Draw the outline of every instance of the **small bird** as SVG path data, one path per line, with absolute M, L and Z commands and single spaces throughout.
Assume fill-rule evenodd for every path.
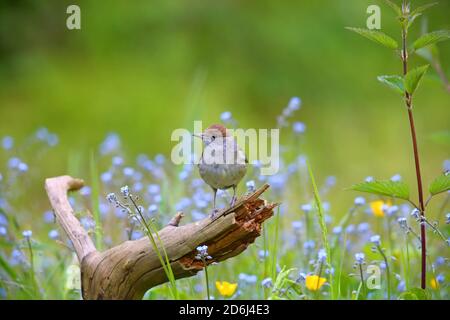
M 248 162 L 244 152 L 239 147 L 234 137 L 229 135 L 228 131 L 223 125 L 215 124 L 210 126 L 200 135 L 193 135 L 202 139 L 204 147 L 198 166 L 201 178 L 212 188 L 214 193 L 213 208 L 213 212 L 212 216 L 217 213 L 216 204 L 217 189 L 225 190 L 233 187 L 233 195 L 230 206 L 234 205 L 236 201 L 236 188 L 238 184 L 246 174 Z

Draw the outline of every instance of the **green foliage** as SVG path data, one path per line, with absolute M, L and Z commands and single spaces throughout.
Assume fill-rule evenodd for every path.
M 404 94 L 405 90 L 404 85 L 404 81 L 403 77 L 396 75 L 383 75 L 377 77 L 378 81 L 386 85 L 397 92 L 401 94 Z
M 400 181 L 382 180 L 384 181 L 375 181 L 365 182 L 353 185 L 350 189 L 356 191 L 364 192 L 379 195 L 392 197 L 407 200 L 409 200 L 409 188 L 404 182 Z
M 425 289 L 419 288 L 413 288 L 407 291 L 406 291 L 399 295 L 398 299 L 401 300 L 430 300 L 432 297 L 430 291 Z
M 401 293 L 398 298 L 398 300 L 419 300 L 417 296 L 411 292 L 410 291 L 406 291 L 406 292 Z
M 331 251 L 328 239 L 328 233 L 326 224 L 325 220 L 325 216 L 322 204 L 317 186 L 315 180 L 313 172 L 310 166 L 308 164 L 308 170 L 312 185 L 313 189 L 314 198 L 316 203 L 317 208 L 319 217 L 319 224 L 321 229 L 322 241 L 327 255 L 326 260 L 328 265 L 332 268 L 331 257 Z M 331 298 L 335 298 L 334 296 L 333 277 L 330 272 L 329 278 Z
M 302 116 L 314 132 L 301 142 L 301 147 L 286 144 L 286 163 L 310 149 L 318 160 L 313 170 L 336 175 L 339 181 L 356 181 L 363 171 L 374 170 L 373 174 L 392 171 L 392 161 L 379 161 L 376 169 L 370 161 L 357 170 L 348 170 L 358 161 L 384 154 L 399 147 L 398 163 L 408 163 L 399 136 L 391 135 L 404 114 L 388 103 L 389 97 L 380 96 L 379 85 L 366 86 L 363 90 L 355 90 L 354 83 L 366 83 L 376 75 L 396 73 L 386 69 L 387 61 L 375 52 L 366 57 L 359 55 L 371 45 L 364 41 L 346 41 L 351 35 L 330 31 L 341 23 L 340 16 L 328 14 L 341 8 L 341 1 L 329 1 L 327 11 L 315 1 L 299 1 L 276 7 L 276 11 L 256 10 L 256 5 L 242 6 L 238 13 L 230 3 L 222 2 L 220 8 L 204 5 L 192 10 L 192 3 L 156 1 L 152 7 L 158 10 L 144 10 L 139 6 L 126 6 L 113 2 L 106 7 L 89 2 L 89 15 L 102 17 L 101 23 L 90 23 L 88 32 L 77 32 L 76 41 L 60 41 L 61 36 L 70 40 L 73 34 L 53 33 L 52 19 L 40 19 L 39 11 L 50 17 L 60 17 L 60 7 L 37 2 L 36 10 L 19 11 L 27 2 L 17 2 L 14 13 L 27 15 L 22 19 L 10 19 L 6 4 L 0 10 L 4 31 L 15 30 L 11 37 L 5 34 L 1 61 L 2 69 L 0 118 L 4 119 L 0 135 L 10 134 L 19 138 L 30 134 L 37 124 L 46 125 L 61 134 L 59 147 L 50 151 L 52 156 L 30 165 L 31 176 L 22 175 L 17 189 L 4 190 L 18 196 L 7 215 L 11 240 L 0 236 L 0 255 L 17 276 L 14 283 L 0 260 L 0 287 L 6 290 L 6 299 L 32 298 L 27 266 L 9 264 L 13 249 L 21 243 L 21 232 L 30 226 L 38 242 L 48 243 L 48 248 L 37 253 L 37 275 L 46 299 L 80 299 L 80 295 L 64 294 L 66 271 L 71 262 L 71 254 L 60 241 L 52 241 L 46 234 L 58 225 L 42 223 L 42 213 L 50 207 L 42 189 L 42 177 L 67 172 L 65 159 L 69 148 L 76 151 L 70 153 L 69 174 L 90 181 L 88 153 L 112 129 L 122 136 L 127 165 L 135 165 L 134 156 L 141 152 L 168 154 L 173 145 L 167 137 L 172 129 L 164 119 L 173 119 L 173 126 L 188 128 L 196 118 L 212 123 L 227 105 L 241 125 L 251 124 L 257 127 L 272 127 L 281 95 L 299 94 L 305 102 L 320 105 L 320 120 L 314 108 L 304 108 Z M 240 255 L 208 268 L 211 285 L 216 280 L 238 281 L 238 273 L 250 273 L 257 276 L 258 281 L 271 276 L 272 248 L 277 247 L 277 260 L 287 268 L 296 267 L 305 272 L 313 272 L 302 249 L 304 233 L 292 247 L 290 242 L 273 244 L 274 239 L 292 239 L 291 220 L 301 220 L 297 205 L 312 200 L 302 172 L 291 176 L 282 193 L 268 193 L 268 199 L 286 204 L 286 214 L 279 216 L 279 236 L 275 237 L 275 216 L 264 223 L 262 232 L 268 236 L 259 238 Z M 335 299 L 350 299 L 358 279 L 348 275 L 352 272 L 353 248 L 366 241 L 364 235 L 334 235 L 329 232 L 333 255 Z M 407 289 L 419 285 L 419 267 L 415 239 L 392 227 L 393 247 L 388 247 L 389 252 L 405 251 L 405 263 L 394 262 L 392 271 L 401 275 Z M 183 166 L 172 167 L 166 164 L 167 175 L 161 183 L 163 208 L 156 218 L 157 223 L 165 222 L 179 198 L 190 195 L 190 184 L 177 178 Z M 437 85 L 422 93 L 428 109 L 422 127 L 445 130 L 448 95 Z M 321 200 L 332 203 L 333 222 L 326 227 L 330 230 L 352 204 L 337 188 L 320 195 Z M 200 272 L 198 276 L 176 280 L 179 299 L 204 299 L 204 291 L 196 291 L 196 284 L 205 285 Z M 350 214 L 349 224 L 370 223 L 373 231 L 381 232 L 387 245 L 390 234 L 381 220 L 365 215 L 367 204 Z M 117 220 L 111 210 L 103 225 L 104 234 L 111 235 L 114 245 L 123 238 L 128 219 Z M 240 286 L 242 299 L 264 298 L 264 289 L 260 284 Z M 171 285 L 160 285 L 149 290 L 149 299 L 171 299 Z M 428 139 L 427 162 L 436 164 L 442 161 L 442 151 Z M 321 236 L 316 212 L 312 212 L 310 239 L 319 245 Z M 432 239 L 429 249 L 430 264 L 447 249 Z M 440 10 L 431 10 L 429 19 L 436 28 L 447 20 Z M 99 173 L 109 169 L 111 158 L 107 156 L 96 158 Z M 347 17 L 349 21 L 365 18 L 361 10 L 350 10 Z M 448 300 L 448 287 L 430 291 L 437 299 L 439 292 Z M 74 194 L 84 207 L 92 209 L 91 200 Z M 10 155 L 0 148 L 1 165 L 6 164 Z M 429 221 L 438 220 L 439 211 L 429 209 Z M 325 285 L 316 298 L 330 299 Z M 101 200 L 111 190 L 100 182 Z M 326 78 L 329 83 L 318 96 L 316 89 Z M 320 22 L 323 28 L 311 28 L 311 17 Z M 257 257 L 260 249 L 270 252 L 263 261 Z M 371 299 L 384 298 L 384 287 L 373 295 Z M 18 155 L 27 161 L 25 150 L 17 144 Z M 157 27 L 172 20 L 178 28 Z M 45 50 L 34 50 L 42 38 L 46 44 Z M 448 56 L 449 46 L 440 47 L 443 59 Z M 367 146 L 367 137 L 371 137 L 370 155 L 362 150 Z M 292 271 L 286 281 L 287 288 L 297 272 Z M 355 53 L 350 68 L 347 62 L 349 52 Z M 360 6 L 360 0 L 350 0 L 348 6 Z M 38 29 L 32 27 L 41 20 L 45 25 Z M 431 50 L 436 45 L 430 45 L 416 51 Z M 350 134 L 354 139 L 349 143 L 342 143 Z M 329 130 L 321 130 L 321 124 L 330 124 Z M 437 269 L 448 277 L 448 268 Z M 120 169 L 113 183 L 120 183 Z M 322 152 L 328 153 L 326 160 L 317 155 Z M 136 32 L 149 24 L 156 27 Z M 184 224 L 192 221 L 188 211 Z M 25 37 L 22 30 L 29 30 L 31 34 Z M 116 25 L 119 18 L 128 23 Z M 449 141 L 447 134 L 438 139 Z M 327 149 L 323 151 L 323 141 L 327 141 Z M 240 50 L 223 50 L 224 46 Z M 351 248 L 342 244 L 352 241 Z M 386 31 L 393 36 L 400 32 Z M 349 94 L 354 102 L 349 104 Z
M 429 8 L 433 6 L 438 3 L 432 3 L 421 6 L 413 10 L 409 13 L 403 12 L 402 7 L 396 4 L 394 1 L 390 0 L 384 0 L 384 1 L 387 5 L 391 7 L 396 14 L 401 24 L 406 27 L 407 30 L 419 16 L 421 16 L 424 11 Z
M 409 29 L 414 22 L 418 17 L 422 15 L 421 13 L 417 13 L 417 14 L 412 15 L 408 18 L 407 23 L 407 29 Z
M 431 7 L 432 7 L 439 3 L 438 2 L 434 2 L 432 3 L 426 4 L 422 6 L 420 6 L 413 10 L 410 14 L 412 16 L 419 14 L 421 14 L 425 11 Z
M 99 185 L 99 178 L 97 164 L 95 157 L 94 152 L 91 152 L 90 163 L 91 185 L 91 191 L 92 207 L 93 215 L 95 223 L 95 243 L 98 250 L 103 250 L 103 237 L 102 224 L 100 210 L 100 204 L 99 200 L 100 196 Z
M 406 19 L 403 21 L 407 22 L 407 26 L 406 24 L 407 29 L 409 29 L 416 19 L 423 14 L 424 11 L 438 3 L 431 3 L 421 6 L 420 6 L 413 10 L 408 14 Z
M 289 274 L 296 269 L 293 268 L 289 269 L 284 266 L 278 274 L 275 281 L 273 288 L 269 297 L 269 300 L 282 300 L 290 298 L 294 298 L 292 296 L 291 288 L 297 295 L 302 295 L 302 290 L 300 285 L 293 280 L 289 279 Z
M 277 210 L 275 217 L 275 227 L 274 225 L 275 230 L 274 235 L 274 239 L 271 247 L 270 248 L 270 254 L 272 258 L 271 270 L 272 278 L 275 278 L 277 269 L 278 246 L 278 243 L 279 239 L 278 239 L 280 223 L 279 224 L 280 216 L 280 207 L 278 207 Z
M 439 61 L 439 51 L 436 45 L 431 45 L 423 48 L 421 48 L 414 52 L 415 53 L 419 56 L 426 60 L 427 62 L 432 63 L 435 61 Z
M 347 27 L 346 29 L 357 33 L 375 42 L 385 46 L 391 49 L 396 49 L 398 48 L 398 44 L 396 40 L 382 32 L 374 30 L 370 30 L 366 29 L 358 28 Z
M 170 284 L 170 290 L 172 295 L 174 299 L 178 299 L 179 295 L 173 270 L 166 250 L 164 244 L 161 239 L 158 232 L 151 219 L 147 223 L 141 214 L 141 219 L 144 223 L 145 231 L 160 261 L 166 275 L 169 280 Z M 163 249 L 161 253 L 160 247 Z M 160 245 L 157 244 L 156 239 Z M 205 267 L 205 274 L 207 275 L 206 271 Z M 164 254 L 164 257 L 161 255 Z M 208 297 L 209 300 L 209 294 Z
M 414 93 L 418 86 L 422 78 L 426 72 L 429 66 L 430 65 L 426 65 L 424 66 L 418 67 L 409 71 L 406 75 L 405 78 L 405 87 L 407 92 L 412 95 Z
M 384 0 L 385 3 L 392 8 L 397 15 L 398 18 L 401 24 L 408 29 L 409 29 L 416 19 L 422 15 L 424 11 L 433 6 L 437 4 L 436 2 L 417 7 L 417 8 L 413 10 L 409 13 L 403 12 L 402 8 L 394 2 L 390 0 Z
M 450 177 L 448 173 L 446 173 L 438 177 L 430 184 L 429 189 L 430 194 L 435 195 L 445 192 L 449 190 L 450 190 Z
M 0 270 L 3 270 L 9 276 L 11 280 L 16 280 L 17 276 L 16 272 L 14 271 L 13 267 L 10 266 L 7 260 L 3 258 L 2 254 L 0 254 Z
M 427 33 L 418 38 L 413 44 L 413 48 L 416 50 L 436 43 L 450 39 L 450 30 L 439 30 L 433 32 Z
M 402 11 L 401 7 L 397 5 L 397 4 L 390 0 L 384 0 L 385 3 L 393 9 L 396 14 L 400 17 L 402 16 Z

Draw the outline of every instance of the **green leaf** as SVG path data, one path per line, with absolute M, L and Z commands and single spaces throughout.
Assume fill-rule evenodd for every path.
M 445 192 L 449 190 L 450 190 L 450 176 L 448 172 L 438 177 L 430 184 L 429 189 L 430 194 L 435 195 Z
M 322 244 L 327 254 L 326 259 L 327 264 L 331 266 L 332 265 L 331 258 L 331 250 L 330 248 L 327 227 L 325 220 L 325 216 L 323 208 L 322 203 L 313 172 L 311 167 L 308 163 L 308 169 L 309 175 L 313 189 L 314 198 L 317 207 L 319 224 L 320 226 L 322 237 Z M 334 293 L 335 291 L 333 284 L 334 282 L 332 273 L 329 274 L 330 294 L 332 299 L 335 299 Z
M 282 291 L 282 289 L 286 289 L 290 283 L 289 279 L 288 277 L 291 272 L 295 270 L 295 268 L 287 269 L 284 265 L 283 267 L 276 277 L 271 294 L 268 299 L 271 300 L 278 300 L 285 299 L 278 294 Z
M 415 51 L 416 54 L 426 60 L 427 62 L 432 63 L 433 63 L 434 60 L 439 61 L 439 50 L 436 45 L 432 45 L 422 48 L 419 49 Z
M 0 256 L 0 270 L 2 270 L 7 274 L 8 274 L 11 280 L 16 281 L 17 275 L 14 269 L 8 262 L 5 258 L 4 259 L 1 253 Z
M 413 48 L 416 50 L 429 45 L 433 44 L 450 39 L 450 31 L 448 30 L 438 30 L 440 31 L 436 31 L 424 34 L 413 43 Z
M 409 71 L 405 77 L 405 87 L 407 92 L 412 95 L 414 93 L 418 86 L 422 78 L 426 72 L 429 66 L 430 65 L 426 65 L 424 66 L 418 67 Z
M 360 183 L 352 186 L 350 189 L 356 191 L 365 192 L 373 194 L 392 197 L 407 200 L 409 200 L 409 188 L 404 182 L 400 181 L 382 180 L 384 181 L 373 181 Z
M 405 90 L 403 77 L 396 75 L 383 75 L 377 77 L 378 81 L 379 81 L 384 84 L 401 94 L 404 94 Z
M 413 288 L 408 291 L 410 291 L 416 295 L 420 300 L 430 300 L 432 297 L 431 293 L 429 290 L 420 288 Z
M 385 1 L 387 5 L 388 5 L 395 11 L 398 16 L 402 16 L 402 11 L 401 7 L 397 5 L 397 4 L 390 0 L 384 0 L 384 3 Z
M 398 47 L 398 43 L 394 39 L 382 32 L 374 30 L 370 30 L 366 29 L 358 28 L 347 27 L 346 29 L 357 33 L 371 40 L 387 47 L 391 49 L 397 49 Z
M 419 300 L 417 296 L 411 292 L 407 291 L 402 293 L 398 296 L 398 300 Z
M 413 288 L 399 295 L 398 299 L 401 300 L 430 300 L 432 297 L 431 293 L 428 290 L 420 288 Z
M 100 251 L 103 246 L 103 239 L 102 222 L 100 212 L 100 205 L 99 200 L 100 196 L 99 194 L 98 167 L 98 163 L 95 157 L 95 153 L 91 150 L 90 164 L 91 182 L 92 186 L 91 197 L 93 213 L 95 224 L 95 240 L 96 246 Z
M 425 4 L 425 5 L 417 7 L 417 8 L 413 10 L 410 14 L 410 16 L 413 16 L 417 14 L 420 14 L 427 10 L 428 8 L 433 7 L 433 6 L 438 4 L 438 2 L 434 2 L 434 3 Z
M 409 19 L 408 20 L 407 28 L 409 29 L 414 22 L 418 17 L 422 15 L 421 13 L 416 13 L 418 14 L 411 15 Z

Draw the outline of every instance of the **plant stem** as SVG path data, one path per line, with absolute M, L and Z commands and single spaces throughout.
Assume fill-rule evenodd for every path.
M 365 298 L 366 294 L 366 290 L 363 270 L 362 268 L 362 264 L 359 264 L 360 277 L 361 281 L 361 288 L 363 292 Z M 361 291 L 359 294 L 360 297 L 361 293 Z
M 447 239 L 443 234 L 436 226 L 431 223 L 425 218 L 424 219 L 422 222 L 425 222 L 425 224 L 432 228 L 433 232 L 439 235 L 439 236 L 445 243 L 447 240 Z
M 420 166 L 418 146 L 415 127 L 413 114 L 412 109 L 412 96 L 405 90 L 405 101 L 408 113 L 414 156 L 416 174 L 418 191 L 419 205 L 420 213 L 423 218 L 425 214 L 425 208 L 424 204 L 422 182 Z M 426 239 L 425 224 L 421 221 L 420 225 L 421 231 L 421 285 L 422 289 L 426 289 Z M 406 40 L 407 38 L 407 32 L 406 27 L 402 27 L 402 52 L 401 56 L 403 64 L 403 74 L 405 77 L 408 72 L 408 57 Z
M 35 273 L 34 256 L 31 241 L 28 237 L 26 240 L 29 251 L 30 257 L 30 274 L 34 292 L 35 295 L 37 296 L 39 292 L 39 290 L 36 279 Z
M 95 241 L 96 247 L 100 252 L 103 248 L 103 237 L 102 224 L 100 212 L 99 194 L 99 190 L 98 171 L 97 164 L 94 152 L 91 152 L 90 165 L 90 169 L 92 188 L 91 196 L 93 215 L 95 223 Z
M 407 290 L 409 290 L 410 287 L 409 282 L 409 277 L 405 276 L 409 274 L 410 260 L 409 245 L 409 241 L 407 233 L 405 236 L 406 250 L 407 257 L 406 272 L 404 277 L 405 279 L 405 285 Z
M 163 243 L 160 238 L 158 233 L 151 223 L 152 222 L 148 223 L 144 217 L 139 207 L 131 194 L 128 197 L 131 202 L 135 208 L 140 218 L 141 224 L 145 227 L 147 235 L 158 257 L 165 272 L 167 277 L 171 284 L 171 292 L 174 298 L 174 299 L 178 299 L 178 293 L 177 288 L 175 283 L 175 279 L 168 256 Z M 164 252 L 165 261 L 157 245 L 155 238 L 153 237 L 153 233 L 155 233 L 156 237 L 162 248 L 163 254 Z
M 275 218 L 275 231 L 272 249 L 271 256 L 272 257 L 271 274 L 272 279 L 276 279 L 277 273 L 277 264 L 278 248 L 278 244 L 279 226 L 280 206 L 279 208 L 278 206 L 277 211 Z
M 207 296 L 207 300 L 210 300 L 210 296 L 209 283 L 209 279 L 208 274 L 206 261 L 204 261 L 205 265 L 205 276 L 206 284 Z
M 326 259 L 327 266 L 332 270 L 333 266 L 331 260 L 331 252 L 329 243 L 328 238 L 328 233 L 323 210 L 322 203 L 320 197 L 315 180 L 313 172 L 309 164 L 308 165 L 308 171 L 310 176 L 311 184 L 312 184 L 314 197 L 317 208 L 319 220 L 319 224 L 321 229 L 322 239 L 323 245 L 327 254 Z M 336 299 L 334 292 L 333 275 L 331 271 L 329 275 L 330 293 L 331 299 Z
M 266 228 L 263 228 L 263 250 L 264 268 L 264 272 L 263 277 L 264 279 L 267 277 L 268 269 L 268 260 L 266 254 L 268 251 L 267 236 L 267 232 Z M 266 290 L 263 289 L 264 299 L 267 299 L 267 295 Z
M 316 292 L 319 288 L 320 278 L 322 274 L 323 264 L 323 262 L 320 262 L 319 270 L 318 275 L 318 279 L 316 285 Z
M 391 294 L 391 289 L 390 276 L 390 272 L 388 260 L 382 248 L 378 245 L 377 244 L 377 248 L 383 259 L 386 265 L 387 284 L 387 288 L 388 300 L 390 300 Z

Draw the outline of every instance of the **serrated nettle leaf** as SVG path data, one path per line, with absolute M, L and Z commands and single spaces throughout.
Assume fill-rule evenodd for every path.
M 391 49 L 396 49 L 398 48 L 398 44 L 396 40 L 382 32 L 374 30 L 371 30 L 359 28 L 345 27 L 349 30 L 357 33 L 375 42 L 385 46 Z
M 354 185 L 350 188 L 351 190 L 369 193 L 379 195 L 397 198 L 407 200 L 409 200 L 409 188 L 404 182 L 400 181 L 382 180 L 384 181 L 375 181 L 365 182 Z
M 397 4 L 390 0 L 384 0 L 385 3 L 391 7 L 398 16 L 402 16 L 402 12 L 401 7 L 397 5 Z
M 417 288 L 413 288 L 409 290 L 408 291 L 416 296 L 420 300 L 428 300 L 432 298 L 431 294 L 427 289 Z
M 428 300 L 432 299 L 432 296 L 430 291 L 426 289 L 418 288 L 411 288 L 411 289 L 400 294 L 398 298 L 400 300 Z
M 423 35 L 414 42 L 413 47 L 416 50 L 426 46 L 450 39 L 450 30 L 440 30 L 429 33 Z
M 404 94 L 405 90 L 403 77 L 396 75 L 383 75 L 377 77 L 378 81 L 379 81 L 384 84 L 401 94 Z
M 404 78 L 405 88 L 408 93 L 412 95 L 414 93 L 427 70 L 429 66 L 430 65 L 426 65 L 424 66 L 418 67 L 409 71 Z
M 407 291 L 406 292 L 402 292 L 398 297 L 398 300 L 419 300 L 419 299 L 414 293 Z
M 430 194 L 435 195 L 445 192 L 449 190 L 450 190 L 450 175 L 448 172 L 438 177 L 430 184 L 429 189 Z

